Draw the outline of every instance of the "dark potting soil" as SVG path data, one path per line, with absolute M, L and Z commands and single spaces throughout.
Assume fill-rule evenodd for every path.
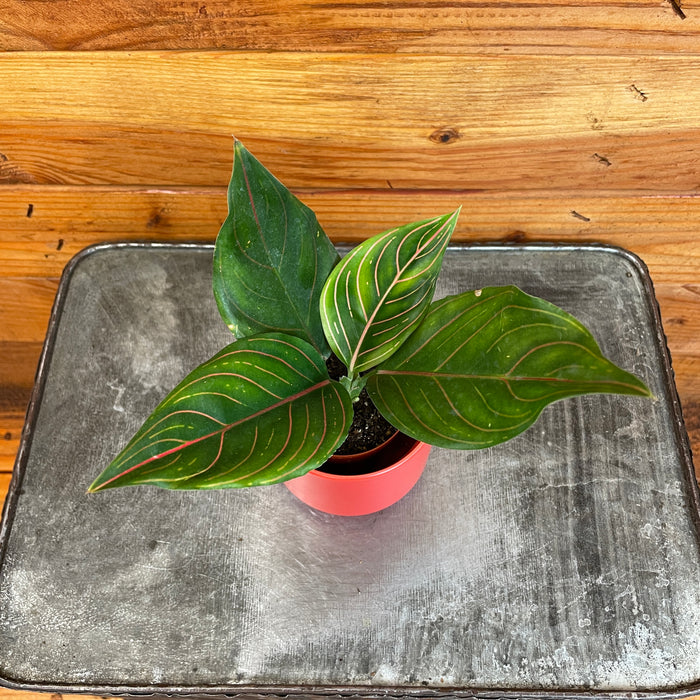
M 396 432 L 395 428 L 383 418 L 371 400 L 366 390 L 363 389 L 358 399 L 353 405 L 354 410 L 353 421 L 348 436 L 341 446 L 336 450 L 336 454 L 355 454 L 367 451 L 383 443 Z
M 344 455 L 361 453 L 371 449 L 383 443 L 397 431 L 380 413 L 364 388 L 353 405 L 354 411 L 353 421 L 348 436 L 342 445 L 336 450 L 336 454 Z M 332 353 L 326 363 L 331 378 L 337 380 L 346 375 L 347 371 L 344 364 Z

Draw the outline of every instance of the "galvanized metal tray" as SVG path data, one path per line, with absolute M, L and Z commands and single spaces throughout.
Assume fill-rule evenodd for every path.
M 128 244 L 97 246 L 80 254 L 67 268 L 57 298 L 2 525 L 0 583 L 0 674 L 5 685 L 21 689 L 100 693 L 447 696 L 678 696 L 700 691 L 700 554 L 697 488 L 653 290 L 643 263 L 623 250 L 596 246 L 475 246 L 448 250 L 437 296 L 493 284 L 514 283 L 571 311 L 591 328 L 607 355 L 648 382 L 655 400 L 596 395 L 550 405 L 533 429 L 504 445 L 481 452 L 434 451 L 419 485 L 397 505 L 370 517 L 344 518 L 320 514 L 299 503 L 282 485 L 246 490 L 203 493 L 128 488 L 87 496 L 87 486 L 163 396 L 191 368 L 231 340 L 210 293 L 211 246 Z

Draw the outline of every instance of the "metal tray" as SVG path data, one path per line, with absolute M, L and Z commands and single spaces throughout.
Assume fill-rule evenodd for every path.
M 645 379 L 656 400 L 614 396 L 585 397 L 550 405 L 533 429 L 503 445 L 477 453 L 435 449 L 418 487 L 396 505 L 370 517 L 346 518 L 323 515 L 301 504 L 281 485 L 239 491 L 169 492 L 140 486 L 87 496 L 87 486 L 163 396 L 191 368 L 231 340 L 210 293 L 211 246 L 128 244 L 93 247 L 78 255 L 66 269 L 58 294 L 3 519 L 0 579 L 0 675 L 4 684 L 19 689 L 96 693 L 448 696 L 678 696 L 700 692 L 700 559 L 697 488 L 653 290 L 643 263 L 627 252 L 602 246 L 473 246 L 448 250 L 437 296 L 493 284 L 514 283 L 571 311 L 591 328 L 608 357 Z

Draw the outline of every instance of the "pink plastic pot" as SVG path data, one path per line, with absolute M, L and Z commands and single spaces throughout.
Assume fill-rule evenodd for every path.
M 308 505 L 318 510 L 335 515 L 357 516 L 377 512 L 395 503 L 408 493 L 422 475 L 431 446 L 400 434 L 391 439 L 378 451 L 350 457 L 334 456 L 321 468 L 284 483 L 295 496 Z M 330 469 L 337 472 L 350 471 L 365 471 L 369 473 L 329 473 Z M 346 466 L 349 460 L 353 466 Z

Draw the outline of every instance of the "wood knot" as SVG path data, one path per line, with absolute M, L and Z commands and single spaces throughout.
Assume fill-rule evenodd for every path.
M 146 227 L 150 229 L 159 226 L 164 223 L 166 211 L 166 209 L 161 207 L 152 211 L 146 223 Z
M 434 131 L 428 138 L 435 143 L 442 144 L 449 144 L 461 138 L 461 135 L 458 130 L 452 127 L 444 127 Z
M 521 243 L 527 241 L 528 237 L 526 232 L 519 230 L 515 230 L 502 238 L 503 243 Z

